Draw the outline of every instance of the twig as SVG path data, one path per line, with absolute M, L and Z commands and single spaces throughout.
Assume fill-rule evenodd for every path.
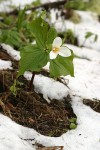
M 65 4 L 68 0 L 62 0 L 64 1 L 59 1 L 55 2 L 42 4 L 38 6 L 34 7 L 35 6 L 28 8 L 26 8 L 26 12 L 27 11 L 31 10 L 32 11 L 36 10 L 40 8 L 42 8 L 48 11 L 50 8 L 56 8 L 60 7 Z M 15 9 L 12 11 L 8 13 L 5 14 L 10 15 L 18 15 L 19 9 L 17 9 L 19 8 Z

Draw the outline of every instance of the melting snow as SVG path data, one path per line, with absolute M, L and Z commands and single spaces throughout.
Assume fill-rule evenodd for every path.
M 20 52 L 13 49 L 10 45 L 2 44 L 1 45 L 4 50 L 6 50 L 6 51 L 10 56 L 16 60 L 20 60 Z
M 7 117 L 1 114 L 0 115 L 0 150 L 34 150 L 37 148 L 31 144 L 33 144 L 36 142 L 44 145 L 45 146 L 64 146 L 64 150 L 100 150 L 100 113 L 95 112 L 89 107 L 83 104 L 82 101 L 83 98 L 92 98 L 90 99 L 96 98 L 100 99 L 100 52 L 94 50 L 100 50 L 100 23 L 94 17 L 91 13 L 83 12 L 77 12 L 81 15 L 82 22 L 76 25 L 69 21 L 65 22 L 63 30 L 67 27 L 68 28 L 72 28 L 78 38 L 80 46 L 84 40 L 84 36 L 87 31 L 90 31 L 98 34 L 98 40 L 94 43 L 92 37 L 89 39 L 87 41 L 84 45 L 93 49 L 85 48 L 81 48 L 71 45 L 66 45 L 74 51 L 75 55 L 79 56 L 80 58 L 74 58 L 75 72 L 75 77 L 66 76 L 65 79 L 70 80 L 68 85 L 70 89 L 62 84 L 47 77 L 40 75 L 36 75 L 34 82 L 34 84 L 36 91 L 43 94 L 44 98 L 49 101 L 49 100 L 54 98 L 58 99 L 62 99 L 69 94 L 71 95 L 72 99 L 72 105 L 74 112 L 77 116 L 77 121 L 78 125 L 76 129 L 69 131 L 61 136 L 57 138 L 44 136 L 36 132 L 34 129 L 26 128 L 17 124 Z M 20 54 L 9 46 L 4 44 L 2 44 L 3 47 L 14 59 L 19 60 L 20 58 Z M 11 69 L 11 62 L 9 61 L 0 60 L 0 69 L 7 69 L 7 68 Z M 57 29 L 62 29 L 62 24 L 59 19 L 56 25 Z M 32 74 L 26 71 L 25 76 L 29 81 Z M 26 141 L 22 139 L 35 139 L 32 141 Z M 53 22 L 54 20 L 56 18 L 53 18 Z
M 12 67 L 12 63 L 9 61 L 5 61 L 0 59 L 0 70 L 7 69 L 12 69 L 11 65 Z
M 47 78 L 49 77 L 45 77 L 42 75 L 36 75 L 34 81 L 34 83 L 33 83 L 35 87 L 36 92 L 43 94 L 43 96 L 49 103 L 50 101 L 50 100 L 54 99 L 63 100 L 64 97 L 67 97 L 68 93 L 69 95 L 69 90 L 66 86 L 59 82 L 54 80 L 55 79 Z M 27 78 L 27 80 L 30 80 L 32 76 L 33 75 L 29 72 L 26 72 L 24 75 L 25 78 Z
M 74 32 L 76 37 L 77 37 L 79 46 L 83 45 L 83 46 L 94 49 L 100 51 L 100 23 L 98 21 L 96 14 L 95 14 L 88 12 L 80 11 L 76 11 L 76 13 L 78 13 L 81 18 L 81 22 L 77 24 L 74 24 L 73 22 L 66 20 L 68 21 L 62 20 L 60 17 L 57 21 L 56 18 L 56 14 L 55 16 L 56 12 L 54 10 L 51 15 L 54 17 L 50 17 L 54 19 L 52 19 L 52 23 L 55 22 L 55 26 L 59 33 L 59 31 L 64 31 L 68 29 L 70 29 Z M 96 42 L 94 42 L 94 36 L 96 35 L 93 35 L 85 41 L 85 36 L 87 32 L 92 32 L 93 34 L 97 34 L 97 38 L 98 37 Z

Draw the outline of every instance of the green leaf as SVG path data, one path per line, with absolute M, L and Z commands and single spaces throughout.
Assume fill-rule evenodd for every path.
M 47 39 L 46 44 L 48 48 L 49 45 L 52 46 L 53 41 L 56 37 L 57 36 L 57 32 L 55 28 L 51 27 L 48 32 L 47 37 Z M 50 46 L 50 48 L 51 48 L 51 47 Z
M 2 42 L 10 45 L 15 47 L 19 47 L 20 44 L 21 46 L 21 41 L 20 36 L 18 32 L 16 30 L 12 29 L 13 30 L 1 30 L 0 36 L 0 40 L 1 44 Z
M 76 123 L 77 119 L 78 118 L 72 118 L 68 120 L 70 121 L 68 122 L 72 123 Z
M 85 36 L 86 39 L 92 36 L 94 34 L 91 32 L 87 32 Z
M 92 36 L 93 34 L 94 36 L 94 42 L 96 42 L 98 38 L 98 35 L 91 32 L 87 32 L 85 36 L 86 39 Z
M 87 4 L 86 6 L 87 3 L 82 0 L 70 0 L 66 2 L 65 7 L 65 8 L 77 10 L 82 10 L 86 9 Z
M 73 59 L 73 54 L 69 57 L 63 57 L 59 55 L 58 54 L 57 58 L 50 61 L 50 76 L 52 77 L 56 77 L 56 78 L 63 75 L 64 76 L 69 75 L 74 76 L 74 72 Z
M 33 6 L 36 6 L 34 7 L 41 5 L 41 0 L 37 0 L 32 2 Z
M 17 81 L 15 79 L 13 84 L 10 88 L 10 90 L 13 94 L 15 97 L 17 94 L 17 89 L 16 84 L 17 86 Z
M 49 59 L 49 56 L 47 52 L 45 52 L 41 47 L 41 49 L 35 45 L 29 45 L 25 47 L 24 48 L 21 52 L 21 59 L 19 65 L 20 65 L 19 72 L 18 76 L 23 75 L 25 71 L 31 70 L 32 71 L 40 71 L 42 67 L 44 67 L 47 63 Z
M 70 125 L 70 129 L 76 129 L 77 125 L 75 123 L 71 123 Z
M 6 16 L 5 14 L 4 18 L 4 22 L 3 22 L 5 25 L 12 26 L 13 23 L 13 26 L 16 22 L 16 18 L 13 16 Z
M 97 33 L 96 35 L 95 33 L 94 42 L 96 42 L 98 38 L 98 37 Z
M 38 47 L 42 48 L 46 48 L 46 44 L 45 44 L 47 39 L 47 35 L 49 27 L 48 23 L 47 23 L 40 17 L 34 20 L 30 23 L 28 24 L 28 28 L 29 28 L 31 32 L 34 36 L 36 40 L 36 42 L 38 46 Z
M 44 21 L 46 18 L 46 10 L 43 10 L 40 15 L 40 16 Z
M 17 29 L 20 30 L 24 22 L 25 14 L 25 7 L 24 9 L 19 11 L 17 23 Z

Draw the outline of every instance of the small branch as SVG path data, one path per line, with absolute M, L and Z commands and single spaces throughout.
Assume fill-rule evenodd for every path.
M 28 8 L 26 8 L 26 11 L 30 11 L 28 10 L 32 11 L 36 10 L 40 8 L 42 8 L 48 11 L 50 8 L 58 8 L 64 5 L 68 0 L 62 0 L 64 1 L 59 1 L 55 2 L 42 4 L 38 6 L 34 7 L 35 6 Z M 6 14 L 9 15 L 18 15 L 19 9 L 14 9 L 14 10 Z

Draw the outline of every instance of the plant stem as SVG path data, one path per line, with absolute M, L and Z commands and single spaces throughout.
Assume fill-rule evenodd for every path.
M 32 76 L 29 86 L 29 91 L 32 91 L 32 87 L 34 90 L 34 85 L 33 84 L 34 78 L 36 73 L 34 72 L 33 71 Z
M 86 38 L 80 46 L 81 47 L 83 47 L 87 39 Z

